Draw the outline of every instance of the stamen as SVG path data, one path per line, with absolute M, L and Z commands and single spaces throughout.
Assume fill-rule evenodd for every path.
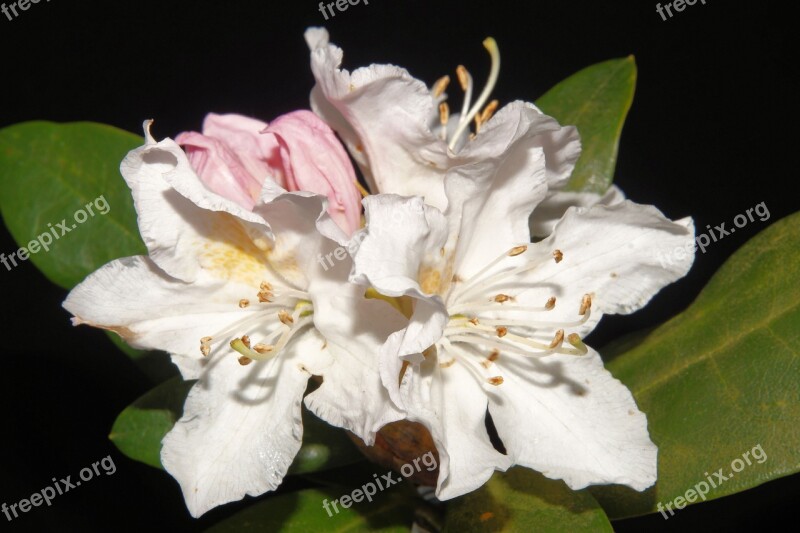
M 241 342 L 248 348 L 252 347 L 251 346 L 250 340 L 249 336 L 245 335 L 244 334 L 241 338 Z
M 491 59 L 491 69 L 487 83 L 474 105 L 470 108 L 469 112 L 462 116 L 459 125 L 450 142 L 449 149 L 453 151 L 457 141 L 466 128 L 488 99 L 498 79 L 500 66 L 500 55 L 496 42 L 493 38 L 489 37 L 482 42 L 484 46 L 490 55 Z
M 440 123 L 442 127 L 440 134 L 441 140 L 446 141 L 447 139 L 447 126 L 449 119 L 449 105 L 445 102 L 441 102 L 439 106 Z
M 480 123 L 484 124 L 490 120 L 492 116 L 499 106 L 499 100 L 492 100 L 484 109 L 480 116 Z
M 498 303 L 503 303 L 507 301 L 514 300 L 514 298 L 510 296 L 503 294 L 497 294 L 499 295 L 495 296 L 493 300 Z
M 506 336 L 508 333 L 508 328 L 503 326 L 499 326 L 495 328 L 497 335 L 497 336 L 501 338 Z
M 481 277 L 492 268 L 508 257 L 513 257 L 520 254 L 526 250 L 518 251 L 521 247 L 527 249 L 527 246 L 517 246 L 495 258 L 495 259 L 481 269 L 465 281 L 465 284 L 460 287 L 458 293 L 454 295 L 454 297 L 463 295 L 480 280 Z
M 462 65 L 458 65 L 456 69 L 457 78 L 461 87 L 462 91 L 466 91 L 469 89 L 471 82 L 471 77 L 467 69 Z M 448 79 L 449 82 L 449 76 Z
M 444 93 L 450 82 L 450 78 L 447 74 L 438 79 L 435 83 L 433 87 L 433 94 L 434 98 L 438 98 Z
M 288 311 L 284 310 L 280 310 L 278 314 L 278 318 L 283 324 L 287 326 L 291 326 L 294 322 L 294 320 Z
M 522 245 L 513 248 L 508 252 L 508 256 L 513 257 L 517 256 L 527 251 L 527 245 Z
M 448 368 L 454 364 L 455 364 L 456 360 L 455 358 L 451 358 L 450 360 L 439 364 L 440 368 Z
M 477 317 L 473 317 L 469 319 L 469 322 L 474 325 L 479 325 L 479 321 Z
M 356 180 L 355 179 L 354 183 L 359 192 L 363 198 L 370 196 L 370 193 Z
M 239 307 L 243 309 L 248 307 L 250 305 L 250 301 L 247 299 L 241 299 L 239 302 Z
M 559 329 L 556 333 L 554 338 L 550 345 L 550 349 L 558 348 L 563 344 L 565 333 L 563 329 Z
M 250 364 L 253 360 L 258 361 L 262 361 L 270 359 L 272 355 L 264 355 L 250 348 L 249 343 L 249 337 L 245 343 L 245 337 L 233 339 L 230 343 L 230 347 L 243 356 L 239 360 L 240 364 L 245 365 Z M 246 363 L 242 361 L 246 359 Z
M 549 311 L 550 310 L 554 309 L 554 308 L 556 304 L 556 297 L 550 297 L 545 305 L 545 309 Z
M 461 113 L 460 112 L 459 128 L 464 121 L 464 118 L 468 113 L 471 102 L 473 89 L 473 81 L 471 76 L 467 69 L 463 65 L 459 65 L 456 70 L 457 76 L 461 87 L 465 94 L 463 99 Z M 458 138 L 455 136 L 454 141 Z
M 563 259 L 563 254 L 560 250 L 556 250 L 553 252 L 553 256 L 554 258 L 556 263 L 560 263 Z
M 210 354 L 211 348 L 210 344 L 213 339 L 209 335 L 200 339 L 201 345 L 200 349 L 202 356 L 206 357 Z
M 262 343 L 257 343 L 253 348 L 256 352 L 263 355 L 272 351 L 274 347 L 271 345 L 266 344 Z
M 495 349 L 494 349 L 490 354 L 481 364 L 487 369 L 499 358 L 500 354 L 499 350 Z
M 252 363 L 254 361 L 253 360 L 245 356 L 241 356 L 238 360 L 238 361 L 241 366 L 246 366 Z
M 495 377 L 488 378 L 487 381 L 488 383 L 494 386 L 498 386 L 503 384 L 505 382 L 504 381 L 503 377 L 499 376 L 495 376 Z
M 585 294 L 583 297 L 579 312 L 580 315 L 584 315 L 591 309 L 592 301 L 591 295 Z

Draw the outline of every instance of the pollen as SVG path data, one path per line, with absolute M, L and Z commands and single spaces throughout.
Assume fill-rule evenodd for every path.
M 517 256 L 527 251 L 527 245 L 520 245 L 522 246 L 517 246 L 513 248 L 509 251 L 508 256 L 513 257 Z
M 290 326 L 294 323 L 294 320 L 288 311 L 284 310 L 282 310 L 278 312 L 278 317 L 281 322 L 285 325 Z
M 553 256 L 554 258 L 556 263 L 560 263 L 563 259 L 563 255 L 562 251 L 558 250 L 553 251 Z
M 238 304 L 240 308 L 245 309 L 243 308 L 247 308 L 250 304 L 250 303 L 249 299 L 241 299 Z
M 508 330 L 506 327 L 502 326 L 497 326 L 496 329 L 497 336 L 501 338 L 506 336 L 508 334 Z
M 500 376 L 497 376 L 489 378 L 487 380 L 488 383 L 494 386 L 498 386 L 503 384 L 504 382 L 504 378 Z

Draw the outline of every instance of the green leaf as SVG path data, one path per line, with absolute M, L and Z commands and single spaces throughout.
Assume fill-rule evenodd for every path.
M 516 467 L 505 473 L 496 472 L 490 480 L 478 490 L 451 501 L 447 509 L 445 532 L 460 533 L 484 532 L 489 533 L 528 531 L 567 532 L 579 531 L 596 532 L 614 532 L 602 509 L 588 491 L 572 491 L 563 482 L 550 480 L 538 473 L 522 467 Z
M 100 266 L 115 258 L 147 253 L 139 235 L 130 191 L 119 172 L 119 165 L 127 152 L 143 144 L 142 137 L 105 125 L 86 122 L 62 124 L 38 121 L 18 124 L 0 130 L 0 210 L 7 226 L 19 245 L 26 248 L 40 235 L 42 244 L 50 239 L 49 252 L 35 243 L 30 259 L 51 281 L 65 288 L 71 288 Z M 61 222 L 68 232 L 58 227 Z M 92 216 L 87 205 L 91 205 Z
M 235 533 L 250 531 L 280 531 L 284 533 L 306 533 L 312 531 L 407 533 L 410 529 L 414 515 L 414 501 L 408 492 L 392 487 L 382 492 L 378 492 L 371 502 L 363 499 L 346 509 L 337 503 L 338 514 L 334 510 L 330 502 L 350 494 L 332 489 L 309 489 L 268 498 L 225 520 L 208 529 L 208 533 Z M 329 511 L 325 511 L 323 504 L 327 500 Z
M 536 103 L 545 113 L 554 117 L 563 125 L 576 125 L 581 137 L 582 154 L 565 190 L 604 193 L 613 181 L 619 142 L 624 122 L 633 100 L 637 72 L 633 55 L 625 58 L 611 60 L 596 64 L 582 70 L 559 83 L 542 96 Z
M 162 468 L 160 460 L 161 441 L 182 415 L 183 407 L 186 397 L 194 382 L 184 381 L 180 378 L 174 378 L 156 387 L 138 399 L 118 416 L 112 428 L 109 438 L 123 454 L 133 459 L 157 468 Z
M 187 395 L 194 382 L 185 382 L 179 377 L 170 380 L 156 387 L 137 400 L 120 414 L 114 424 L 109 438 L 123 454 L 133 459 L 161 469 L 160 457 L 161 441 L 182 415 L 183 406 Z M 288 472 L 289 475 L 309 473 L 353 464 L 364 460 L 363 456 L 347 437 L 344 431 L 329 425 L 303 408 L 304 437 L 302 446 Z
M 640 408 L 647 413 L 651 437 L 659 447 L 658 482 L 654 488 L 642 494 L 620 487 L 597 488 L 592 490 L 613 519 L 656 511 L 658 503 L 668 504 L 702 482 L 708 483 L 706 471 L 719 486 L 710 487 L 705 499 L 719 498 L 800 471 L 800 297 L 800 212 L 775 223 L 746 244 L 728 260 L 687 310 L 650 333 L 641 343 L 608 364 L 609 370 L 631 389 Z M 721 469 L 724 476 L 735 475 L 722 483 L 713 473 Z

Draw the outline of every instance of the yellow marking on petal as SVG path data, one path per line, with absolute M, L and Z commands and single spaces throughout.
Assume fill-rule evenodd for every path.
M 200 243 L 198 257 L 201 267 L 208 271 L 217 278 L 239 281 L 245 284 L 257 284 L 263 277 L 265 269 L 266 252 L 254 243 L 253 239 L 236 217 L 227 213 L 219 212 L 214 214 L 209 234 L 204 242 Z M 260 246 L 264 246 L 263 239 L 258 238 Z
M 419 283 L 422 291 L 428 294 L 438 294 L 442 284 L 442 276 L 440 270 L 429 267 L 422 267 L 418 275 Z

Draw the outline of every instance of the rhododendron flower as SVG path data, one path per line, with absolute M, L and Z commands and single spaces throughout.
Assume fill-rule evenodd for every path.
M 192 166 L 203 181 L 212 191 L 249 209 L 253 208 L 259 199 L 264 181 L 269 179 L 288 191 L 308 191 L 324 195 L 329 201 L 328 212 L 344 231 L 350 234 L 360 226 L 361 216 L 360 194 L 357 189 L 355 172 L 345 150 L 331 129 L 311 111 L 301 110 L 280 116 L 268 125 L 258 120 L 235 114 L 221 115 L 209 114 L 204 121 L 202 133 L 192 132 L 180 133 L 175 140 L 186 149 Z
M 436 496 L 447 500 L 482 486 L 495 470 L 505 470 L 514 464 L 526 466 L 578 489 L 594 484 L 619 483 L 641 491 L 656 481 L 657 449 L 648 436 L 646 416 L 639 411 L 629 391 L 605 370 L 599 354 L 582 342 L 603 314 L 631 313 L 645 305 L 658 290 L 686 274 L 693 258 L 662 267 L 657 260 L 658 254 L 692 242 L 694 226 L 689 218 L 672 223 L 654 208 L 626 201 L 610 206 L 568 209 L 549 237 L 534 244 L 529 243 L 528 216 L 548 192 L 545 149 L 529 146 L 529 129 L 500 115 L 485 123 L 485 132 L 506 147 L 503 157 L 487 158 L 480 164 L 492 167 L 481 172 L 459 169 L 446 176 L 447 209 L 443 212 L 420 199 L 381 194 L 364 199 L 367 223 L 354 257 L 355 267 L 351 279 L 387 296 L 411 298 L 415 305 L 407 326 L 391 335 L 381 350 L 381 376 L 394 401 L 406 411 L 408 419 L 427 426 L 441 456 Z M 497 452 L 486 431 L 489 413 L 506 453 Z
M 464 94 L 460 112 L 451 112 L 446 91 L 451 78 L 444 76 L 429 89 L 423 82 L 412 77 L 405 69 L 391 65 L 373 65 L 350 72 L 341 68 L 343 51 L 329 42 L 328 32 L 320 27 L 306 30 L 305 38 L 311 50 L 311 67 L 317 83 L 311 94 L 311 107 L 340 134 L 374 192 L 423 197 L 428 204 L 443 210 L 448 207 L 444 181 L 448 175 L 461 172 L 465 165 L 474 173 L 502 172 L 505 176 L 521 172 L 530 179 L 529 155 L 536 149 L 544 150 L 548 187 L 553 191 L 564 186 L 581 151 L 577 130 L 571 126 L 563 127 L 554 119 L 542 113 L 534 104 L 516 101 L 501 108 L 498 115 L 506 123 L 503 128 L 521 127 L 526 130 L 524 146 L 518 146 L 514 159 L 506 158 L 508 164 L 502 168 L 482 163 L 488 158 L 507 157 L 505 139 L 493 134 L 498 130 L 486 127 L 499 107 L 498 101 L 488 101 L 500 71 L 500 57 L 496 43 L 490 38 L 484 42 L 493 62 L 486 86 L 473 101 L 474 85 L 472 75 L 462 65 L 457 68 L 458 82 Z
M 388 334 L 402 327 L 404 318 L 383 300 L 365 300 L 363 289 L 346 281 L 352 264 L 346 258 L 328 267 L 321 266 L 317 258 L 338 248 L 347 238 L 324 211 L 324 197 L 310 193 L 288 193 L 267 179 L 251 210 L 209 189 L 192 168 L 186 154 L 170 138 L 157 143 L 147 131 L 146 144 L 127 155 L 120 170 L 132 190 L 141 233 L 149 255 L 115 260 L 96 271 L 70 293 L 63 306 L 76 316 L 72 321 L 117 332 L 133 347 L 168 351 L 186 379 L 198 379 L 187 398 L 183 416 L 163 441 L 162 464 L 180 482 L 189 510 L 195 517 L 218 505 L 274 489 L 280 484 L 302 442 L 301 402 L 311 375 L 323 377 L 321 386 L 305 398 L 305 405 L 322 419 L 350 430 L 370 444 L 378 428 L 401 417 L 380 382 L 376 355 Z

